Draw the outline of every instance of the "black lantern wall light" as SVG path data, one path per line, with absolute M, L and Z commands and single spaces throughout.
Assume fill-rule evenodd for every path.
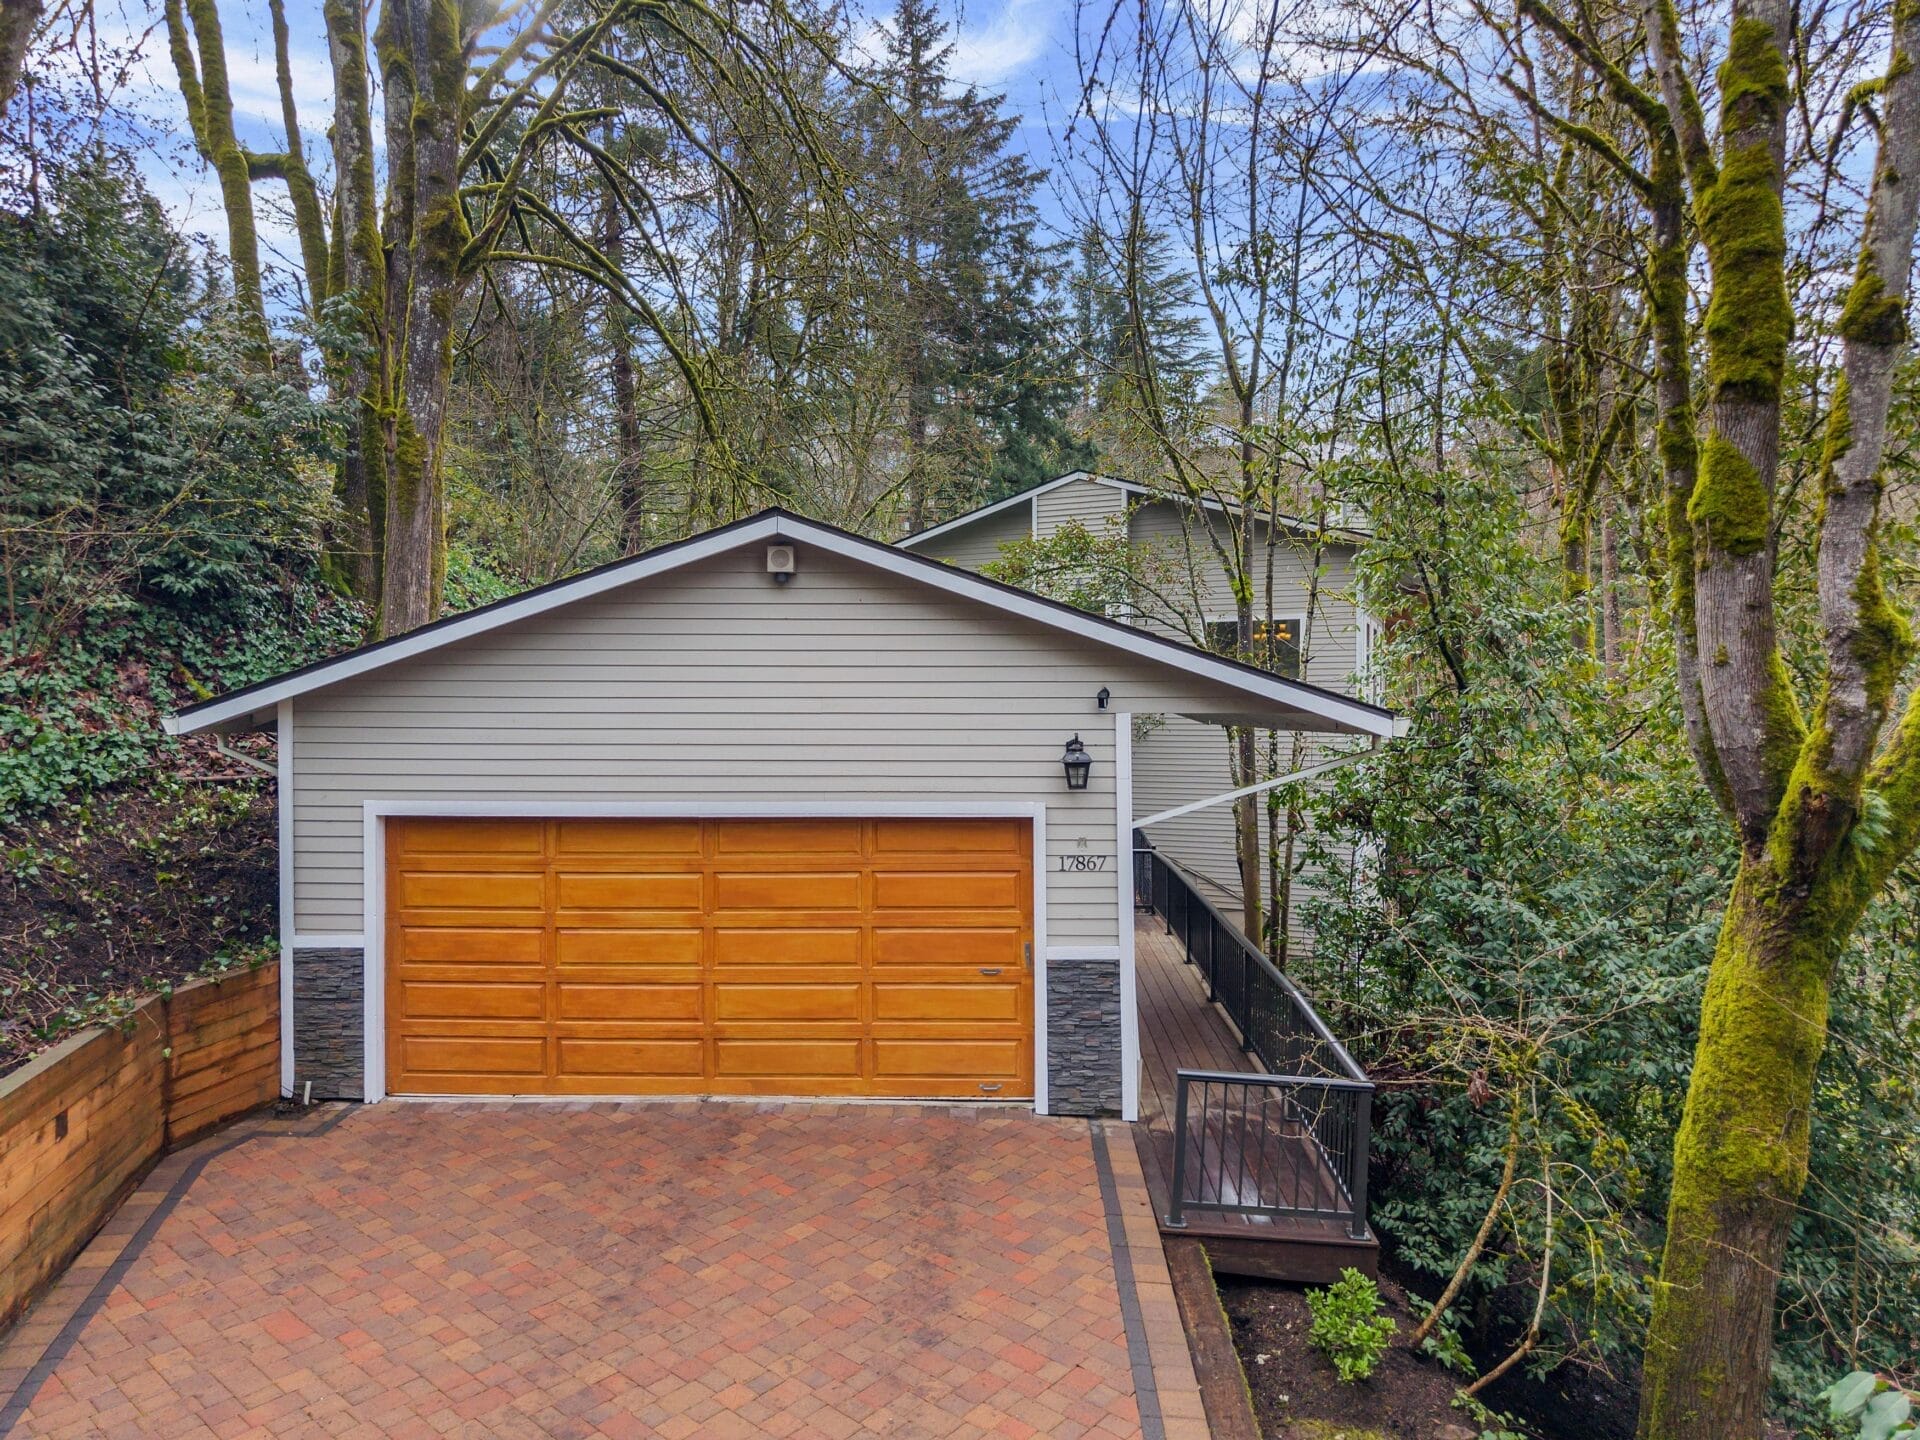
M 1078 791 L 1087 790 L 1092 760 L 1079 736 L 1075 734 L 1066 744 L 1062 759 L 1068 790 Z

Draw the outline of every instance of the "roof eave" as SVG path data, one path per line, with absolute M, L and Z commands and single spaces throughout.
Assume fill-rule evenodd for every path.
M 818 545 L 834 554 L 1189 674 L 1275 709 L 1274 728 L 1289 728 L 1281 716 L 1305 714 L 1331 722 L 1332 732 L 1392 738 L 1401 719 L 1385 709 L 1217 657 L 1176 642 L 1048 600 L 931 559 L 776 509 L 704 534 L 324 662 L 166 717 L 167 733 L 181 735 L 209 730 L 241 717 L 272 711 L 279 702 L 562 606 L 773 537 Z

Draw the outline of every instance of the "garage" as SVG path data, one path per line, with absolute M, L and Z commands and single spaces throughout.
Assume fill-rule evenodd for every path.
M 1392 713 L 796 515 L 772 510 L 197 703 L 166 721 L 174 735 L 272 730 L 279 827 L 282 1093 L 328 1097 L 684 1095 L 1018 1101 L 1047 1114 L 1137 1114 L 1140 1052 L 1133 951 L 1133 741 L 1172 717 L 1376 740 L 1398 732 Z
M 1032 829 L 1026 820 L 970 818 L 464 819 L 423 817 L 386 820 L 387 1070 L 394 1094 L 683 1094 L 1027 1099 L 1033 1094 Z

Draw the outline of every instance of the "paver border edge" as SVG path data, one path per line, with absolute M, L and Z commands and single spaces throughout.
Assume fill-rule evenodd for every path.
M 1125 1242 L 1124 1221 L 1104 1127 L 1096 1120 L 1089 1120 L 1088 1127 L 1108 1236 L 1142 1430 L 1143 1440 L 1166 1440 L 1157 1387 L 1130 1255 Z
M 214 1159 L 255 1139 L 316 1138 L 325 1135 L 362 1107 L 348 1102 L 316 1124 L 303 1128 L 271 1129 L 271 1118 L 245 1117 L 232 1128 L 240 1133 L 206 1135 L 175 1154 L 196 1150 L 128 1242 L 70 1314 L 0 1409 L 0 1440 L 10 1435 L 45 1383 L 145 1249 L 160 1226 Z M 30 1309 L 19 1320 L 23 1327 L 34 1312 Z M 52 1298 L 51 1288 L 34 1308 Z M 138 1192 L 139 1181 L 126 1199 Z

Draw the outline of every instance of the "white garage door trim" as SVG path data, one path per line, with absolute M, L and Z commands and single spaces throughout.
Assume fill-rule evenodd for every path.
M 464 802 L 379 800 L 363 802 L 364 966 L 364 1099 L 370 1103 L 386 1099 L 385 864 L 385 818 L 662 819 L 930 818 L 935 819 L 989 818 L 1026 820 L 1031 823 L 1034 945 L 1033 973 L 1034 1111 L 1048 1114 L 1047 1038 L 1046 809 L 1045 804 L 926 802 L 614 802 L 585 804 L 575 801 Z

